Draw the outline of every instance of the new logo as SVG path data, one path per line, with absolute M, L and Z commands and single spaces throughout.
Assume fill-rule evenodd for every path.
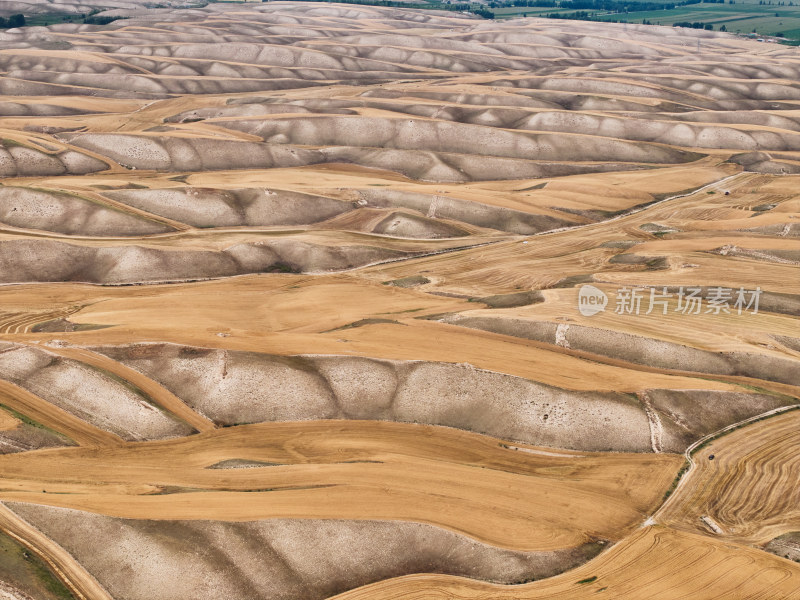
M 583 285 L 579 291 L 579 310 L 582 315 L 587 316 L 592 316 L 600 312 L 604 311 L 608 303 L 608 297 L 603 291 L 592 285 Z

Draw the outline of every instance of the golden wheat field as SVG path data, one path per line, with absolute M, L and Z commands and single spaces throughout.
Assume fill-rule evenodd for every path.
M 0 13 L 98 12 L 108 25 L 65 23 L 0 30 L 0 599 L 5 600 L 486 600 L 491 599 L 800 600 L 800 186 L 800 54 L 797 49 L 704 30 L 523 18 L 493 22 L 465 12 L 306 2 L 164 4 L 101 0 L 93 3 L 4 2 Z

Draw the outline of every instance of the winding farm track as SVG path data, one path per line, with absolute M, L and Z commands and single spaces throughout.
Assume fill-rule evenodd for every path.
M 0 380 L 0 402 L 16 411 L 26 415 L 45 426 L 61 433 L 78 443 L 86 446 L 105 447 L 121 445 L 122 441 L 118 436 L 100 429 L 56 406 L 43 400 L 34 394 L 8 381 Z
M 114 600 L 105 590 L 73 557 L 57 544 L 44 535 L 2 504 L 0 504 L 0 529 L 7 534 L 32 550 L 46 562 L 53 571 L 67 586 L 77 600 Z
M 151 379 L 138 372 L 100 354 L 85 349 L 65 347 L 51 347 L 50 350 L 56 354 L 105 370 L 132 384 L 146 394 L 161 407 L 201 432 L 212 430 L 215 426 L 211 420 L 190 409 L 186 404 L 168 390 Z
M 580 229 L 597 227 L 601 229 L 616 221 L 620 221 L 642 212 L 651 210 L 679 199 L 688 198 L 707 191 L 728 191 L 733 187 L 741 187 L 755 178 L 753 174 L 743 172 L 728 176 L 686 192 L 682 192 L 640 207 L 635 207 L 597 223 L 589 223 L 561 228 L 540 232 L 536 236 L 546 236 L 558 234 L 565 232 L 573 232 Z M 723 185 L 727 183 L 732 185 Z

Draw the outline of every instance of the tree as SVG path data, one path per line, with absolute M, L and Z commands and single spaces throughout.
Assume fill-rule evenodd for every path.
M 25 18 L 23 14 L 16 14 L 10 16 L 8 20 L 8 27 L 12 28 L 21 27 L 25 26 Z
M 727 32 L 727 27 L 723 24 L 722 26 L 721 24 L 719 31 L 723 32 Z

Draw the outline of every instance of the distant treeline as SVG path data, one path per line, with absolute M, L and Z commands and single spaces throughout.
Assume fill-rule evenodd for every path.
M 627 0 L 510 0 L 510 2 L 491 2 L 490 5 L 497 4 L 504 6 L 525 7 L 556 7 L 567 10 L 580 11 L 599 11 L 616 13 L 629 12 L 640 12 L 662 10 L 671 10 L 677 7 L 700 3 L 702 0 L 684 0 L 676 2 L 662 2 Z M 706 3 L 724 3 L 724 0 L 705 0 Z
M 64 16 L 55 15 L 51 16 L 55 20 L 60 20 L 66 22 L 74 22 L 73 19 L 77 19 L 84 24 L 105 25 L 119 19 L 123 19 L 128 17 L 114 16 L 97 16 L 98 10 L 94 10 L 88 14 L 72 15 L 62 15 Z M 16 14 L 6 18 L 0 16 L 0 28 L 13 28 L 22 27 L 27 24 L 26 17 L 22 14 Z M 45 21 L 43 25 L 52 24 L 53 21 Z M 34 24 L 42 24 L 38 23 L 34 20 Z
M 546 16 L 552 18 L 574 20 L 598 20 L 594 14 L 587 11 L 577 11 L 569 13 L 551 13 Z M 709 30 L 713 30 L 713 24 L 701 22 L 675 22 L 672 27 L 678 27 Z M 722 32 L 728 31 L 724 23 L 719 30 Z M 645 19 L 641 23 L 647 25 L 652 25 L 651 22 Z M 616 23 L 616 20 L 609 20 L 605 21 Z M 781 34 L 776 37 L 782 37 Z
M 427 9 L 460 12 L 468 12 L 482 17 L 486 19 L 495 19 L 494 13 L 478 4 L 473 4 L 466 2 L 459 2 L 452 0 L 433 1 L 429 0 L 423 4 L 412 4 L 407 1 L 395 0 L 303 0 L 309 2 L 329 2 L 363 5 L 399 8 Z M 220 0 L 209 0 L 215 2 Z
M 429 1 L 422 4 L 410 4 L 406 2 L 395 0 L 305 0 L 315 2 L 335 2 L 392 7 L 433 9 L 463 12 L 469 12 L 487 19 L 495 19 L 495 13 L 491 9 L 506 7 L 523 7 L 556 8 L 575 12 L 569 14 L 547 15 L 560 18 L 590 19 L 591 15 L 582 11 L 597 11 L 609 13 L 620 13 L 644 11 L 669 10 L 682 6 L 698 4 L 702 1 L 709 3 L 725 3 L 726 0 L 683 0 L 667 2 L 655 2 L 651 0 L 640 1 L 636 0 L 489 0 L 488 9 L 480 5 L 450 0 Z
M 13 28 L 20 27 L 24 26 L 26 22 L 24 14 L 16 14 L 12 15 L 7 19 L 3 17 L 0 17 L 0 28 Z
M 127 17 L 113 16 L 88 16 L 83 19 L 83 23 L 86 24 L 102 25 L 106 25 L 116 20 L 123 19 Z
M 673 27 L 678 27 L 699 29 L 712 30 L 714 25 L 710 24 L 706 24 L 702 22 L 678 22 L 673 24 Z

